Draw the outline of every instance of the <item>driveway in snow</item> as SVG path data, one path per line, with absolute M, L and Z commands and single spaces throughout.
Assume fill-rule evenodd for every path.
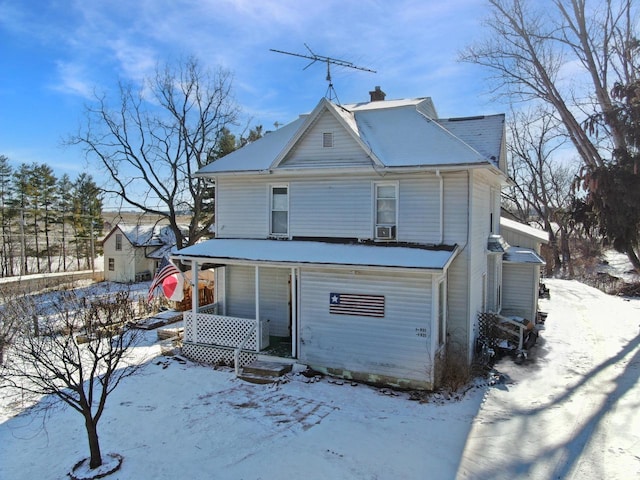
M 609 296 L 577 282 L 547 280 L 553 299 L 541 301 L 541 309 L 549 311 L 546 328 L 527 365 L 518 366 L 506 358 L 495 367 L 505 376 L 505 382 L 488 392 L 469 433 L 457 475 L 458 479 L 507 479 L 522 478 L 545 479 L 640 479 L 640 303 Z

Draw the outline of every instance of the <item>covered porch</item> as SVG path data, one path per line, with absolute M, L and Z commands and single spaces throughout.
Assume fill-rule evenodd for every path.
M 309 353 L 300 352 L 305 345 L 301 337 L 302 326 L 317 322 L 329 314 L 329 293 L 317 291 L 310 282 L 306 291 L 302 293 L 302 280 L 321 277 L 326 279 L 332 291 L 341 291 L 337 284 L 347 277 L 369 292 L 384 289 L 390 279 L 399 278 L 411 272 L 421 275 L 434 272 L 441 276 L 457 253 L 456 247 L 440 248 L 335 243 L 314 241 L 276 240 L 215 239 L 180 250 L 172 258 L 190 266 L 192 282 L 197 283 L 201 269 L 213 270 L 215 277 L 214 303 L 200 308 L 197 293 L 192 299 L 192 308 L 184 313 L 185 329 L 183 352 L 195 360 L 211 364 L 234 365 L 237 369 L 256 360 L 265 360 L 264 356 L 277 356 L 280 361 L 294 362 L 299 359 L 304 362 Z M 321 339 L 314 337 L 314 342 L 328 342 L 330 338 Z M 343 322 L 344 318 L 335 318 L 332 323 Z M 301 299 L 306 299 L 307 307 L 301 306 Z M 393 316 L 395 310 L 389 308 L 388 315 Z M 389 296 L 389 306 L 395 302 Z
M 215 284 L 213 304 L 199 306 L 198 289 L 193 289 L 192 307 L 183 313 L 184 323 L 184 341 L 183 350 L 186 355 L 203 363 L 214 364 L 234 365 L 237 369 L 256 360 L 277 357 L 280 361 L 291 362 L 297 357 L 296 328 L 297 268 L 216 264 L 213 268 Z M 192 278 L 196 284 L 202 263 L 194 259 L 191 263 Z

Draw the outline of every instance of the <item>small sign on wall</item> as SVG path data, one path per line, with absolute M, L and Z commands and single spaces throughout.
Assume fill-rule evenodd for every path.
M 348 315 L 364 316 L 382 318 L 385 316 L 385 297 L 381 295 L 351 294 L 340 293 L 330 293 L 329 313 L 333 314 Z

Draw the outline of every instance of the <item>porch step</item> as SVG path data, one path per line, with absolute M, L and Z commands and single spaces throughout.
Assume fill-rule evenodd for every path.
M 292 370 L 292 365 L 274 362 L 260 361 L 255 361 L 250 364 L 245 366 L 239 376 L 239 378 L 252 383 L 263 384 L 272 383 L 285 374 Z

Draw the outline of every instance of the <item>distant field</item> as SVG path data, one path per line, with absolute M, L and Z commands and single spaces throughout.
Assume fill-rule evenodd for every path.
M 162 217 L 158 215 L 154 215 L 141 212 L 113 212 L 109 211 L 107 212 L 103 212 L 103 217 L 105 224 L 105 235 L 109 229 L 119 223 L 130 224 L 151 224 L 157 222 L 161 224 L 167 224 L 168 222 Z M 186 215 L 178 216 L 178 223 L 189 223 L 190 216 Z

